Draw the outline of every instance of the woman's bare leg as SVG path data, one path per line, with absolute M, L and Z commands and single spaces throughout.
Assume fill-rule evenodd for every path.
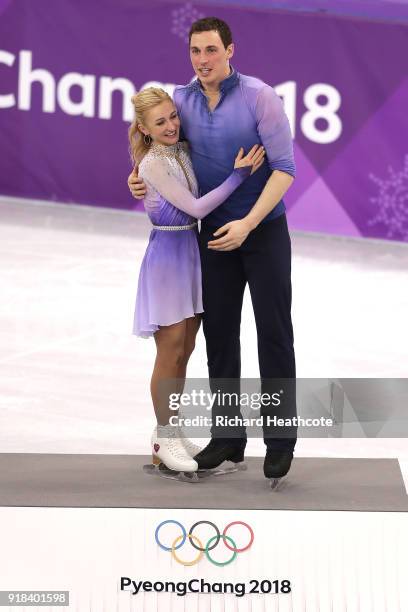
M 173 380 L 179 378 L 180 370 L 183 366 L 185 359 L 185 347 L 187 324 L 187 320 L 171 325 L 160 327 L 158 331 L 154 334 L 156 345 L 157 353 L 151 380 L 151 394 L 158 425 L 166 425 L 169 421 L 170 416 L 178 413 L 169 409 L 169 395 L 172 393 L 180 393 L 180 382 Z
M 183 381 L 182 386 L 181 393 L 183 392 L 187 369 L 188 362 L 193 352 L 195 347 L 196 337 L 200 327 L 201 321 L 201 315 L 199 314 L 194 315 L 196 316 L 186 319 L 186 330 L 184 348 L 184 356 L 179 369 L 178 378 Z
M 201 321 L 201 314 L 197 314 L 193 317 L 186 319 L 187 324 L 184 348 L 184 358 L 180 367 L 178 376 L 180 381 L 180 393 L 183 393 L 184 390 L 187 368 L 190 357 L 193 352 L 195 347 L 196 337 L 200 327 Z M 193 442 L 184 436 L 183 443 L 186 450 L 191 457 L 197 454 L 202 449 Z

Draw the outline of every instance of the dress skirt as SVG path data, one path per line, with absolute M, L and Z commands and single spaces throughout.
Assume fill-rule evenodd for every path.
M 149 338 L 162 326 L 167 326 L 181 321 L 203 311 L 202 298 L 201 264 L 197 236 L 197 228 L 187 230 L 171 231 L 153 229 L 150 235 L 149 242 L 140 268 L 134 317 L 133 334 L 143 338 Z

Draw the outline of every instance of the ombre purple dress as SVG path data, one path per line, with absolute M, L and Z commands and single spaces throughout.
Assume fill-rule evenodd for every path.
M 169 146 L 153 144 L 141 162 L 139 168 L 139 175 L 145 182 L 147 190 L 144 200 L 145 209 L 153 225 L 148 244 L 140 269 L 134 318 L 133 335 L 149 339 L 161 326 L 167 326 L 181 321 L 203 311 L 200 255 L 198 245 L 196 220 L 203 218 L 223 202 L 242 182 L 251 173 L 251 167 L 235 169 L 221 185 L 201 198 L 198 197 L 198 187 L 186 146 L 183 142 Z M 189 225 L 191 229 L 178 229 Z

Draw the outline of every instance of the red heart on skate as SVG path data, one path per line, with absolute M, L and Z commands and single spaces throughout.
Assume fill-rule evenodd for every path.
M 160 445 L 156 443 L 154 445 L 154 451 L 157 452 L 159 451 L 160 447 Z

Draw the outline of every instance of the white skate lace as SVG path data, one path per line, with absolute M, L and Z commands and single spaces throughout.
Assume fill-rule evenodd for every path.
M 181 428 L 179 428 L 178 432 L 178 436 L 187 452 L 191 451 L 191 452 L 195 454 L 199 452 L 201 449 L 201 447 L 187 437 L 185 435 Z
M 170 453 L 175 457 L 181 459 L 190 459 L 184 448 L 180 446 L 181 442 L 179 436 L 177 436 L 175 431 L 170 431 L 167 436 L 168 442 L 167 447 Z

